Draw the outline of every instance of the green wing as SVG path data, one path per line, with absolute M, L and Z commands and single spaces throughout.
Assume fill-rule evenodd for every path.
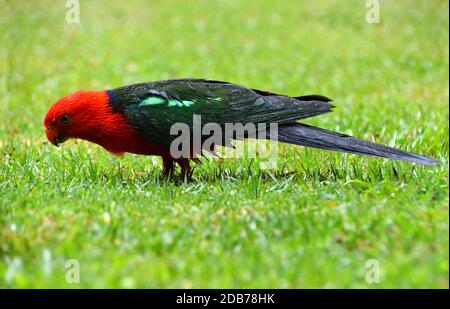
M 185 123 L 193 130 L 193 115 L 201 116 L 202 125 L 213 122 L 219 124 L 222 128 L 227 123 L 255 124 L 276 122 L 282 124 L 324 113 L 331 111 L 332 105 L 328 103 L 329 99 L 321 96 L 290 97 L 262 91 L 250 89 L 230 83 L 200 79 L 177 79 L 132 85 L 109 90 L 112 105 L 114 110 L 124 114 L 130 123 L 140 135 L 144 136 L 155 144 L 168 147 L 176 136 L 170 135 L 170 128 L 176 123 Z

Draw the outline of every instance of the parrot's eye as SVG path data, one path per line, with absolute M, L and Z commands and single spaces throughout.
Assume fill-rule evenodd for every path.
M 70 117 L 68 115 L 64 115 L 60 118 L 60 122 L 63 123 L 68 123 L 70 121 Z

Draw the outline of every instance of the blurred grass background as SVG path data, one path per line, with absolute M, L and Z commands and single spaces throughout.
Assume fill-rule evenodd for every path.
M 0 0 L 0 224 L 0 287 L 231 287 L 262 288 L 360 287 L 381 288 L 404 287 L 448 287 L 448 139 L 449 63 L 448 1 L 381 1 L 380 24 L 367 24 L 365 1 L 136 1 L 80 1 L 80 24 L 67 24 L 65 1 L 22 1 Z M 81 89 L 104 89 L 132 83 L 179 77 L 206 77 L 292 95 L 319 93 L 333 98 L 338 108 L 332 113 L 306 122 L 441 159 L 443 164 L 433 168 L 404 163 L 281 145 L 278 166 L 276 170 L 261 170 L 257 162 L 249 160 L 210 162 L 196 168 L 193 183 L 179 185 L 159 179 L 160 159 L 130 155 L 123 158 L 113 157 L 95 145 L 72 141 L 58 149 L 47 143 L 41 123 L 48 107 L 60 97 Z M 80 284 L 67 284 L 65 262 L 71 258 L 80 262 Z M 381 283 L 369 284 L 365 279 L 368 259 L 380 261 Z

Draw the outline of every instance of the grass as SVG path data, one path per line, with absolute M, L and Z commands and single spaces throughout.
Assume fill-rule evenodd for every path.
M 156 1 L 81 1 L 81 24 L 65 23 L 65 1 L 0 1 L 0 153 L 0 287 L 100 287 L 263 288 L 361 287 L 365 288 L 422 287 L 449 288 L 449 262 L 448 153 L 449 148 L 448 27 L 448 1 L 382 1 L 380 24 L 366 24 L 364 1 L 200 1 L 192 2 Z M 196 167 L 193 182 L 177 184 L 159 179 L 160 159 L 130 155 L 118 159 L 95 145 L 70 140 L 60 149 L 47 143 L 41 123 L 48 107 L 58 98 L 79 89 L 103 89 L 131 83 L 178 77 L 207 77 L 293 95 L 319 93 L 332 97 L 338 107 L 333 113 L 308 120 L 309 123 L 438 158 L 444 163 L 435 167 L 424 167 L 402 162 L 354 156 L 292 146 L 279 146 L 278 168 L 261 170 L 258 160 L 213 160 Z M 73 258 L 80 264 L 80 284 L 66 282 L 66 262 Z M 366 261 L 376 259 L 382 273 L 378 284 L 368 284 Z

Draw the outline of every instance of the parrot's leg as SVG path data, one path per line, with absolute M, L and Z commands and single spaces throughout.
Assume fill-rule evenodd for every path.
M 171 176 L 173 175 L 174 165 L 174 161 L 172 158 L 163 156 L 162 159 L 163 163 L 162 176 L 165 177 Z
M 192 175 L 192 170 L 190 164 L 189 159 L 185 158 L 183 158 L 176 161 L 180 166 L 181 168 L 181 174 L 182 178 L 189 181 Z

